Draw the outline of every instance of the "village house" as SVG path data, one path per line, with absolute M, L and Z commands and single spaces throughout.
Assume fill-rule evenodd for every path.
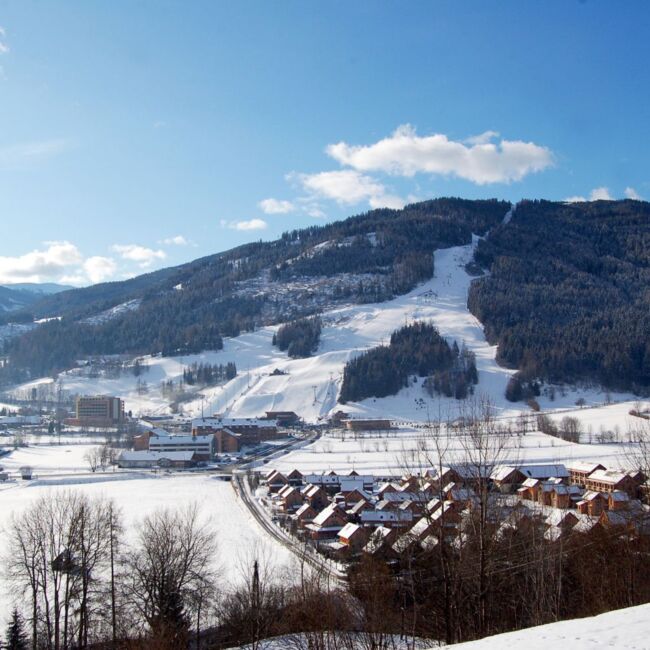
M 278 500 L 280 505 L 280 509 L 285 513 L 289 513 L 293 512 L 302 506 L 304 502 L 304 498 L 299 489 L 289 485 L 287 485 L 281 489 L 278 494 Z
M 368 541 L 371 531 L 355 523 L 347 523 L 339 532 L 337 536 L 340 543 L 344 545 L 349 551 L 351 553 L 355 554 L 361 551 Z
M 266 485 L 271 493 L 276 493 L 285 486 L 289 483 L 287 477 L 277 470 L 273 470 L 269 472 L 265 478 Z
M 590 491 L 586 491 L 583 495 L 581 500 L 576 504 L 576 508 L 579 513 L 595 517 L 599 516 L 604 510 L 608 508 L 609 503 L 607 497 L 599 492 Z
M 326 507 L 329 503 L 329 497 L 326 491 L 321 487 L 317 485 L 309 485 L 309 484 L 302 488 L 302 495 L 307 503 L 309 503 L 316 511 L 320 511 Z
M 362 525 L 371 527 L 382 526 L 390 528 L 406 528 L 413 522 L 413 514 L 409 511 L 405 512 L 393 509 L 380 509 L 376 508 L 372 510 L 365 510 L 360 513 L 360 521 Z
M 530 478 L 525 480 L 517 490 L 517 494 L 521 499 L 536 502 L 538 501 L 539 496 L 543 483 L 539 480 Z
M 311 523 L 307 524 L 305 527 L 312 539 L 317 540 L 331 539 L 335 538 L 340 530 L 348 523 L 344 511 L 335 505 L 331 504 L 316 516 Z
M 398 537 L 398 533 L 397 529 L 381 526 L 371 529 L 369 540 L 363 548 L 363 552 L 374 557 L 381 557 L 386 560 L 398 557 L 392 547 Z
M 294 469 L 286 475 L 290 485 L 295 486 L 299 486 L 303 485 L 304 479 L 303 475 L 298 469 Z
M 299 528 L 304 528 L 308 524 L 312 522 L 318 513 L 309 503 L 305 503 L 292 515 L 292 519 L 295 521 Z
M 617 490 L 627 492 L 632 498 L 636 498 L 639 487 L 639 477 L 633 477 L 627 472 L 620 470 L 602 470 L 598 469 L 591 473 L 585 480 L 585 486 L 588 490 L 608 493 Z
M 593 472 L 606 469 L 606 467 L 599 463 L 584 461 L 573 461 L 567 468 L 569 472 L 569 483 L 584 488 L 586 487 L 586 481 Z
M 372 510 L 374 510 L 374 506 L 369 502 L 364 500 L 360 500 L 354 504 L 351 508 L 346 511 L 351 521 L 358 523 L 360 519 L 361 512 Z

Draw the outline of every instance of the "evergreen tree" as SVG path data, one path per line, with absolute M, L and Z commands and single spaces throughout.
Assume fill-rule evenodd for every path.
M 6 631 L 4 649 L 7 650 L 28 650 L 28 643 L 27 636 L 24 629 L 24 623 L 22 617 L 16 608 L 12 611 L 12 616 Z

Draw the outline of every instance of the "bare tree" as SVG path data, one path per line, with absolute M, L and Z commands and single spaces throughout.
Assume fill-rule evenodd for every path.
M 198 629 L 201 625 L 200 616 L 207 612 L 215 593 L 216 585 L 215 555 L 216 549 L 213 530 L 206 524 L 200 522 L 198 509 L 195 504 L 183 510 L 161 510 L 145 517 L 139 528 L 137 542 L 133 549 L 127 553 L 125 565 L 125 594 L 128 602 L 139 618 L 147 626 L 145 631 L 160 647 L 179 648 L 189 639 L 191 621 L 196 615 Z
M 87 647 L 95 625 L 99 628 L 103 614 L 103 588 L 109 555 L 110 525 L 109 512 L 113 512 L 113 519 L 117 521 L 118 516 L 110 502 L 71 492 L 64 492 L 41 498 L 21 514 L 13 516 L 9 531 L 9 551 L 5 561 L 9 579 L 19 592 L 29 594 L 31 603 L 32 644 L 34 648 L 42 646 L 56 650 L 72 646 Z
M 93 474 L 102 464 L 102 450 L 99 446 L 94 446 L 86 451 L 84 454 L 84 459 L 87 463 L 90 469 Z

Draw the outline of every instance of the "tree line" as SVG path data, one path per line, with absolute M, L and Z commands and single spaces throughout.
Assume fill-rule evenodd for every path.
M 339 297 L 360 302 L 384 300 L 411 289 L 419 282 L 431 277 L 433 270 L 432 253 L 436 248 L 469 243 L 473 233 L 483 233 L 499 222 L 510 205 L 500 201 L 471 201 L 449 198 L 413 204 L 401 210 L 375 210 L 332 224 L 288 232 L 275 242 L 254 242 L 171 269 L 166 269 L 121 282 L 106 283 L 64 292 L 43 298 L 26 311 L 0 316 L 0 322 L 27 322 L 55 315 L 61 319 L 47 322 L 5 344 L 3 354 L 9 355 L 10 363 L 0 370 L 0 382 L 16 382 L 61 371 L 74 366 L 76 360 L 93 355 L 118 353 L 178 355 L 221 348 L 223 337 L 254 329 L 263 323 L 264 296 L 247 296 L 239 293 L 242 283 L 269 271 L 271 278 L 281 283 L 298 276 L 331 276 L 338 273 L 361 273 L 362 280 Z M 131 300 L 139 301 L 138 309 L 117 313 L 103 322 L 93 324 L 88 318 Z M 315 247 L 326 242 L 334 242 L 314 252 Z
M 339 400 L 343 404 L 349 401 L 358 401 L 371 397 L 384 397 L 395 394 L 408 385 L 409 379 L 414 375 L 428 378 L 425 383 L 430 391 L 460 398 L 466 397 L 478 380 L 474 355 L 463 347 L 462 353 L 455 341 L 451 347 L 432 324 L 419 321 L 396 330 L 391 336 L 389 344 L 371 349 L 349 361 L 344 368 L 343 379 Z
M 498 361 L 508 367 L 519 369 L 522 380 L 541 378 L 554 382 L 596 381 L 611 389 L 629 390 L 644 394 L 650 390 L 650 267 L 650 203 L 629 200 L 568 204 L 543 201 L 526 201 L 519 203 L 510 224 L 495 226 L 486 239 L 479 241 L 475 261 L 491 273 L 474 281 L 470 288 L 468 306 L 483 324 L 489 342 L 498 344 Z
M 287 351 L 288 356 L 292 358 L 305 358 L 310 356 L 315 353 L 319 345 L 322 328 L 322 321 L 320 317 L 317 316 L 308 318 L 302 318 L 280 326 L 277 331 L 273 336 L 272 344 L 276 346 L 282 351 Z

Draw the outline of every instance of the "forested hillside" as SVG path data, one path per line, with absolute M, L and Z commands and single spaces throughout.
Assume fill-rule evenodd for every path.
M 328 225 L 289 232 L 276 241 L 252 243 L 175 268 L 160 271 L 123 282 L 103 284 L 50 296 L 5 320 L 28 322 L 35 318 L 60 317 L 8 342 L 4 351 L 10 358 L 10 364 L 2 370 L 4 381 L 16 381 L 69 368 L 79 359 L 94 354 L 129 353 L 185 354 L 208 348 L 220 349 L 222 336 L 232 336 L 265 323 L 278 322 L 318 312 L 324 300 L 361 302 L 384 300 L 409 290 L 433 274 L 432 253 L 437 248 L 470 243 L 472 233 L 483 233 L 499 223 L 511 205 L 500 201 L 471 201 L 459 199 L 438 199 L 408 206 L 401 210 L 380 209 Z M 322 284 L 307 292 L 312 302 L 295 298 L 292 282 L 306 279 L 342 278 L 325 297 Z M 118 309 L 129 302 L 133 308 Z
M 407 386 L 412 375 L 427 378 L 426 385 L 429 391 L 460 399 L 466 397 L 479 380 L 473 355 L 465 350 L 461 351 L 455 341 L 451 347 L 434 326 L 423 322 L 415 322 L 396 331 L 391 336 L 389 345 L 376 347 L 351 360 L 345 367 L 339 401 L 343 404 L 350 401 L 359 401 L 371 397 L 384 397 L 397 394 L 400 389 Z
M 484 325 L 488 341 L 498 343 L 498 360 L 506 366 L 520 369 L 523 378 L 540 377 L 556 381 L 595 380 L 608 387 L 647 393 L 650 388 L 650 204 L 637 201 L 604 201 L 570 204 L 541 201 L 526 201 L 519 204 L 510 223 L 498 226 L 477 246 L 476 261 L 491 273 L 474 282 L 469 293 L 469 308 Z

